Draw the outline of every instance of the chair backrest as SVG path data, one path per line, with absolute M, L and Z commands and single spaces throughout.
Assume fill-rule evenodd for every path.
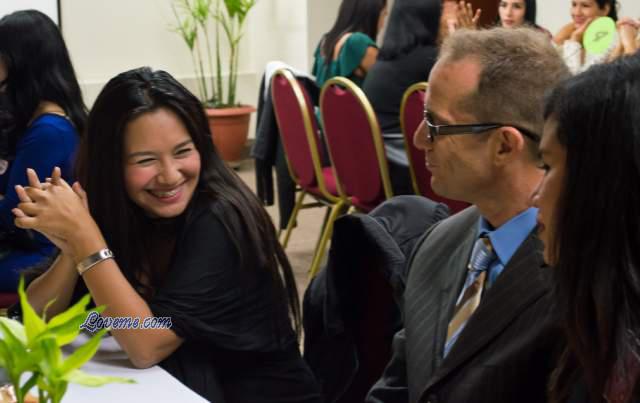
M 413 187 L 416 194 L 424 196 L 436 201 L 447 204 L 452 215 L 470 205 L 465 202 L 457 201 L 448 199 L 435 194 L 430 185 L 431 175 L 425 164 L 425 153 L 414 145 L 413 140 L 414 134 L 418 128 L 423 119 L 424 105 L 425 96 L 428 85 L 425 81 L 413 85 L 406 90 L 402 100 L 400 114 L 400 121 L 404 139 L 410 170 Z
M 317 123 L 313 112 L 314 108 L 309 95 L 305 88 L 298 81 L 289 70 L 279 69 L 273 75 L 271 81 L 271 92 L 274 109 L 280 135 L 292 179 L 303 189 L 317 185 L 323 195 L 330 197 L 323 179 L 319 143 Z
M 7 293 L 4 292 L 0 293 L 0 309 L 5 309 L 18 302 L 19 298 L 17 293 Z
M 374 111 L 362 90 L 349 80 L 343 77 L 334 77 L 326 82 L 322 89 L 320 97 L 320 107 L 325 138 L 337 180 L 341 185 L 341 191 L 350 197 L 355 197 L 363 204 L 373 207 L 393 195 L 383 141 Z

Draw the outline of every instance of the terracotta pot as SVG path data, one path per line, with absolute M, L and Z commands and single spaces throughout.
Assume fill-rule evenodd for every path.
M 248 136 L 249 121 L 251 113 L 256 110 L 253 106 L 243 105 L 242 106 L 230 108 L 206 108 L 205 110 L 208 117 L 210 130 L 212 134 L 213 142 L 219 154 L 224 161 L 231 162 L 235 162 L 241 159 L 243 150 Z

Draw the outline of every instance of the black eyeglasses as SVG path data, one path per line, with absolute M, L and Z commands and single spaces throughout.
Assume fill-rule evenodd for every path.
M 430 122 L 430 113 L 426 110 L 424 110 L 424 121 L 427 126 L 427 138 L 432 144 L 437 136 L 449 135 L 478 134 L 502 127 L 507 126 L 515 128 L 525 136 L 536 142 L 540 142 L 540 137 L 536 134 L 526 129 L 511 124 L 495 123 L 466 124 L 458 125 L 436 125 Z

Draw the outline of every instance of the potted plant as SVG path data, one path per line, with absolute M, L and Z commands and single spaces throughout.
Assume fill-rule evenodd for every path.
M 247 138 L 250 114 L 256 110 L 253 106 L 239 104 L 236 97 L 239 60 L 239 45 L 242 38 L 246 16 L 256 3 L 256 0 L 173 0 L 173 10 L 178 25 L 173 29 L 180 34 L 190 51 L 193 63 L 200 99 L 204 106 L 208 117 L 214 143 L 222 158 L 227 162 L 239 161 Z M 224 39 L 229 49 L 229 57 L 227 62 L 228 76 L 225 87 L 222 73 L 223 67 L 221 43 Z M 211 24 L 213 24 L 215 47 L 215 62 L 212 51 Z
M 95 354 L 99 347 L 101 339 L 108 329 L 104 329 L 97 333 L 86 343 L 65 358 L 62 353 L 61 347 L 70 343 L 78 336 L 81 324 L 85 321 L 90 312 L 86 310 L 90 297 L 88 293 L 80 301 L 62 313 L 55 316 L 48 321 L 38 316 L 28 302 L 24 290 L 24 284 L 21 279 L 19 286 L 19 294 L 24 323 L 4 317 L 0 317 L 0 368 L 4 368 L 13 389 L 12 393 L 17 403 L 36 400 L 25 400 L 32 388 L 37 385 L 38 403 L 56 403 L 60 402 L 65 393 L 69 382 L 90 386 L 100 386 L 111 382 L 134 383 L 133 380 L 107 376 L 95 376 L 84 373 L 79 368 Z M 100 307 L 94 310 L 100 312 L 105 308 Z

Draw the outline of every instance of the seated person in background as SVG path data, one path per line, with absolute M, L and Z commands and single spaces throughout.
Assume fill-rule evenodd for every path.
M 561 53 L 571 72 L 575 74 L 583 71 L 595 64 L 605 62 L 612 58 L 612 54 L 618 45 L 619 39 L 617 35 L 607 51 L 601 54 L 592 54 L 585 52 L 582 43 L 584 33 L 592 21 L 599 17 L 608 16 L 617 22 L 617 4 L 616 0 L 571 0 L 571 14 L 572 22 L 564 26 L 555 36 L 553 40 Z
M 366 402 L 404 403 L 409 402 L 539 403 L 546 401 L 546 385 L 555 360 L 554 352 L 562 346 L 561 334 L 550 313 L 549 271 L 542 266 L 541 245 L 535 231 L 537 210 L 529 206 L 531 195 L 543 175 L 537 160 L 537 144 L 543 125 L 543 95 L 570 72 L 544 34 L 528 28 L 496 29 L 475 31 L 463 30 L 450 35 L 443 44 L 439 58 L 431 72 L 425 102 L 425 120 L 415 134 L 415 145 L 425 150 L 427 167 L 431 170 L 431 187 L 440 196 L 476 204 L 431 227 L 417 243 L 410 261 L 403 306 L 404 329 L 394 336 L 393 355 L 382 377 L 370 392 Z
M 375 40 L 379 31 L 382 27 L 387 13 L 387 7 L 386 0 L 343 0 L 340 6 L 337 18 L 331 30 L 325 34 L 319 43 L 314 54 L 314 62 L 312 73 L 315 77 L 318 87 L 322 87 L 327 80 L 335 76 L 343 76 L 360 85 L 369 70 L 377 58 L 378 50 Z
M 513 28 L 520 27 L 524 25 L 536 28 L 548 34 L 549 38 L 553 37 L 550 32 L 536 24 L 536 0 L 500 0 L 499 3 L 497 25 L 506 28 Z
M 15 191 L 15 185 L 27 185 L 26 168 L 33 168 L 39 176 L 49 175 L 55 166 L 60 167 L 64 178 L 72 181 L 73 160 L 79 137 L 85 127 L 87 113 L 69 55 L 60 31 L 53 21 L 43 13 L 33 10 L 15 12 L 0 19 L 0 95 L 4 97 L 3 106 L 7 107 L 3 124 L 12 126 L 2 128 L 4 151 L 0 159 L 0 193 L 4 196 L 0 201 L 0 292 L 16 292 L 20 271 L 44 260 L 54 252 L 54 245 L 43 236 L 34 232 L 17 229 L 14 224 L 14 217 L 11 211 L 19 201 Z
M 29 170 L 29 187 L 17 189 L 21 202 L 14 211 L 16 226 L 44 233 L 61 251 L 49 269 L 30 283 L 27 289 L 28 299 L 39 313 L 54 298 L 46 313 L 49 318 L 65 309 L 88 289 L 96 305 L 105 305 L 104 317 L 170 317 L 172 325 L 169 329 L 119 329 L 111 332 L 136 367 L 145 368 L 158 364 L 193 390 L 212 402 L 320 402 L 319 390 L 298 349 L 299 310 L 297 289 L 291 267 L 276 237 L 272 221 L 248 187 L 221 160 L 212 145 L 206 117 L 198 99 L 165 72 L 142 68 L 122 73 L 108 82 L 97 98 L 88 119 L 87 133 L 79 152 L 79 183 L 69 186 L 56 167 L 49 184 L 41 185 L 35 172 Z M 293 330 L 289 314 L 297 324 Z
M 384 40 L 377 59 L 366 76 L 362 87 L 374 110 L 383 133 L 387 153 L 392 184 L 396 195 L 413 193 L 401 129 L 399 115 L 403 94 L 412 84 L 427 80 L 431 69 L 437 57 L 437 43 L 438 27 L 441 14 L 441 0 L 395 0 L 386 28 Z
M 555 89 L 548 99 L 545 110 L 546 121 L 540 149 L 541 161 L 545 175 L 533 199 L 533 205 L 539 208 L 539 235 L 544 244 L 544 259 L 550 265 L 554 283 L 554 308 L 564 329 L 568 343 L 553 375 L 550 387 L 551 401 L 555 403 L 573 402 L 577 403 L 598 402 L 623 403 L 640 401 L 640 113 L 640 54 L 597 66 L 563 83 Z

